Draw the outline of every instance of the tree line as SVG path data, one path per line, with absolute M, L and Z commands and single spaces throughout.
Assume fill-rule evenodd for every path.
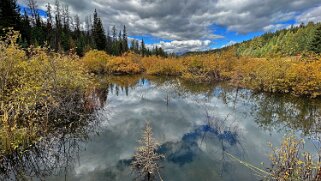
M 217 53 L 226 51 L 231 49 L 235 50 L 237 56 L 263 57 L 288 56 L 302 56 L 314 54 L 321 54 L 321 23 L 316 23 L 310 22 L 306 24 L 301 24 L 298 26 L 292 26 L 286 29 L 279 30 L 274 32 L 267 32 L 262 35 L 249 40 L 219 49 L 212 50 L 203 52 L 188 52 L 184 54 L 185 56 L 190 55 L 208 53 Z
M 99 16 L 96 9 L 91 17 L 91 15 L 86 17 L 84 23 L 82 23 L 78 15 L 72 16 L 69 9 L 68 5 L 61 4 L 59 0 L 56 0 L 54 4 L 47 3 L 46 7 L 46 11 L 39 10 L 36 0 L 28 0 L 27 7 L 20 7 L 15 0 L 2 0 L 0 7 L 0 36 L 4 36 L 9 28 L 20 31 L 21 37 L 18 41 L 23 48 L 27 48 L 31 46 L 48 46 L 52 50 L 58 52 L 74 52 L 81 56 L 91 49 L 105 50 L 108 54 L 117 56 L 129 51 L 132 51 L 143 56 L 148 56 L 155 55 L 165 57 L 169 55 L 160 47 L 148 48 L 145 44 L 143 39 L 140 41 L 133 38 L 129 43 L 126 26 L 124 25 L 122 29 L 118 31 L 114 25 L 110 31 L 108 27 L 107 35 L 102 20 Z
M 269 32 L 262 35 L 253 39 L 233 46 L 236 50 L 239 55 L 248 56 L 262 57 L 273 56 L 295 56 L 313 53 L 317 54 L 321 53 L 321 23 L 315 23 L 311 22 L 306 25 L 302 24 L 298 26 L 291 26 L 290 28 L 281 30 L 274 32 Z

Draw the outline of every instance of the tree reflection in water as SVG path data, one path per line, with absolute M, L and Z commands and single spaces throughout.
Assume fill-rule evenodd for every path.
M 214 102 L 209 102 L 213 97 L 221 101 L 233 110 L 244 111 L 244 115 L 250 115 L 261 128 L 272 131 L 281 130 L 301 131 L 303 133 L 312 137 L 319 138 L 321 115 L 321 100 L 314 100 L 284 95 L 257 93 L 244 89 L 237 89 L 225 83 L 204 84 L 195 84 L 178 79 L 170 79 L 162 77 L 155 78 L 151 77 L 144 78 L 135 76 L 133 77 L 120 77 L 116 78 L 110 77 L 108 81 L 92 95 L 94 101 L 97 106 L 101 107 L 106 104 L 108 90 L 116 95 L 122 93 L 130 96 L 131 89 L 135 89 L 137 85 L 143 86 L 151 83 L 167 96 L 161 99 L 171 107 L 171 101 L 178 98 L 192 97 L 189 95 L 205 95 L 205 98 L 201 100 L 194 98 L 197 103 L 204 107 L 204 121 L 199 125 L 194 127 L 188 132 L 175 141 L 168 141 L 162 144 L 158 152 L 164 154 L 166 161 L 170 162 L 179 166 L 183 166 L 193 161 L 199 156 L 216 157 L 213 161 L 220 166 L 220 171 L 221 175 L 228 172 L 234 166 L 228 158 L 226 152 L 241 158 L 245 151 L 241 144 L 242 140 L 242 130 L 238 127 L 238 123 L 226 115 L 226 120 L 220 116 L 216 115 L 207 105 Z M 96 131 L 99 127 L 99 120 L 84 119 L 81 121 L 71 123 L 65 127 L 58 129 L 23 153 L 16 153 L 1 159 L 2 163 L 0 167 L 0 179 L 4 179 L 21 180 L 31 178 L 35 178 L 42 179 L 47 176 L 65 174 L 66 175 L 77 159 L 82 143 L 88 139 L 91 133 Z M 118 165 L 130 165 L 130 160 L 120 160 Z
M 28 148 L 20 152 L 16 151 L 9 155 L 4 156 L 0 158 L 0 180 L 44 180 L 45 177 L 52 175 L 64 174 L 66 176 L 69 170 L 73 165 L 78 157 L 78 154 L 81 149 L 81 144 L 87 140 L 91 134 L 97 133 L 101 120 L 105 118 L 105 117 L 98 115 L 99 111 L 95 114 L 81 115 L 82 117 L 77 120 L 71 121 L 59 127 L 52 128 L 50 133 Z M 97 89 L 95 93 L 92 96 L 94 103 L 92 104 L 96 104 L 98 109 L 100 105 L 104 105 L 104 101 L 106 101 L 106 91 Z

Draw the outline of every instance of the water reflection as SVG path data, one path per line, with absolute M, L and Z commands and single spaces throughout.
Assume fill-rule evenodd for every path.
M 73 166 L 81 149 L 81 144 L 88 140 L 89 136 L 97 131 L 99 123 L 99 119 L 93 120 L 89 114 L 86 119 L 78 119 L 80 120 L 69 123 L 59 128 L 52 129 L 48 136 L 42 138 L 36 143 L 24 151 L 18 152 L 14 152 L 10 155 L 6 155 L 0 159 L 1 163 L 0 168 L 0 180 L 45 180 L 46 177 L 53 175 L 67 175 L 69 171 Z
M 253 95 L 252 98 L 256 104 L 253 108 L 253 112 L 256 116 L 256 120 L 259 125 L 266 129 L 273 129 L 280 130 L 278 129 L 298 130 L 302 131 L 303 134 L 307 135 L 321 131 L 320 130 L 320 124 L 321 113 L 320 100 L 312 100 L 294 97 L 286 95 Z
M 267 155 L 269 151 L 267 142 L 279 144 L 284 134 L 290 131 L 303 136 L 311 137 L 320 131 L 321 101 L 301 98 L 285 95 L 257 93 L 244 89 L 238 89 L 225 83 L 207 84 L 195 84 L 176 78 L 142 76 L 121 76 L 119 77 L 109 77 L 99 80 L 104 82 L 93 96 L 102 109 L 96 112 L 103 122 L 99 122 L 99 135 L 91 133 L 96 130 L 89 129 L 89 124 L 83 124 L 71 132 L 67 130 L 63 131 L 38 145 L 23 157 L 17 157 L 0 168 L 10 168 L 13 175 L 30 177 L 44 178 L 48 180 L 130 180 L 134 179 L 129 166 L 145 121 L 151 121 L 155 136 L 161 144 L 157 151 L 165 155 L 165 159 L 162 164 L 161 174 L 164 180 L 259 180 L 250 170 L 230 159 L 225 153 L 230 153 L 241 159 L 256 165 L 262 162 L 268 163 Z M 314 150 L 307 145 L 308 149 Z

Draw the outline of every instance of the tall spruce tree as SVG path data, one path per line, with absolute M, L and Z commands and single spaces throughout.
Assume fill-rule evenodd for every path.
M 55 17 L 55 36 L 54 47 L 56 51 L 60 51 L 61 49 L 61 36 L 62 32 L 61 17 L 61 9 L 59 0 L 56 0 L 55 3 L 55 8 L 56 12 Z
M 124 24 L 123 31 L 123 41 L 122 39 L 123 43 L 122 41 L 123 47 L 124 52 L 127 52 L 128 50 L 128 39 L 127 34 L 126 27 Z
M 113 41 L 112 43 L 112 37 L 111 37 L 109 28 L 108 27 L 107 39 L 106 50 L 108 54 L 112 54 L 112 45 Z
M 118 46 L 118 55 L 120 55 L 124 52 L 123 47 L 122 35 L 121 31 L 119 31 L 118 40 L 118 44 L 117 42 Z
M 20 31 L 22 39 L 23 39 L 23 47 L 25 48 L 29 46 L 31 42 L 31 28 L 29 18 L 27 13 L 25 9 L 24 12 L 24 14 L 22 20 L 21 31 Z
M 144 41 L 142 38 L 141 45 L 141 54 L 144 58 L 146 50 Z
M 92 35 L 95 43 L 96 48 L 99 50 L 106 50 L 106 42 L 107 42 L 105 33 L 101 20 L 98 16 L 97 12 L 95 9 L 94 15 L 94 19 L 92 31 Z
M 4 35 L 2 34 L 6 33 L 1 30 L 4 28 L 12 27 L 16 30 L 20 30 L 21 28 L 21 20 L 19 12 L 19 8 L 16 2 L 16 0 L 1 0 L 0 7 L 0 35 Z

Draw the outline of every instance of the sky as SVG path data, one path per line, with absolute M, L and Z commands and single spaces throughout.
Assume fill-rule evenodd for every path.
M 321 22 L 321 0 L 89 0 L 60 0 L 61 4 L 68 5 L 72 15 L 78 14 L 82 21 L 96 9 L 104 24 L 106 30 L 115 25 L 120 31 L 123 25 L 126 25 L 129 37 L 141 40 L 143 38 L 148 47 L 160 46 L 167 51 L 176 53 L 190 51 L 201 51 L 219 48 L 250 39 L 263 33 L 285 28 L 302 23 L 306 23 L 310 21 L 317 22 Z M 46 3 L 54 4 L 54 0 L 38 0 L 38 8 L 41 10 L 46 10 Z M 26 0 L 18 0 L 18 3 L 23 6 L 27 4 Z

